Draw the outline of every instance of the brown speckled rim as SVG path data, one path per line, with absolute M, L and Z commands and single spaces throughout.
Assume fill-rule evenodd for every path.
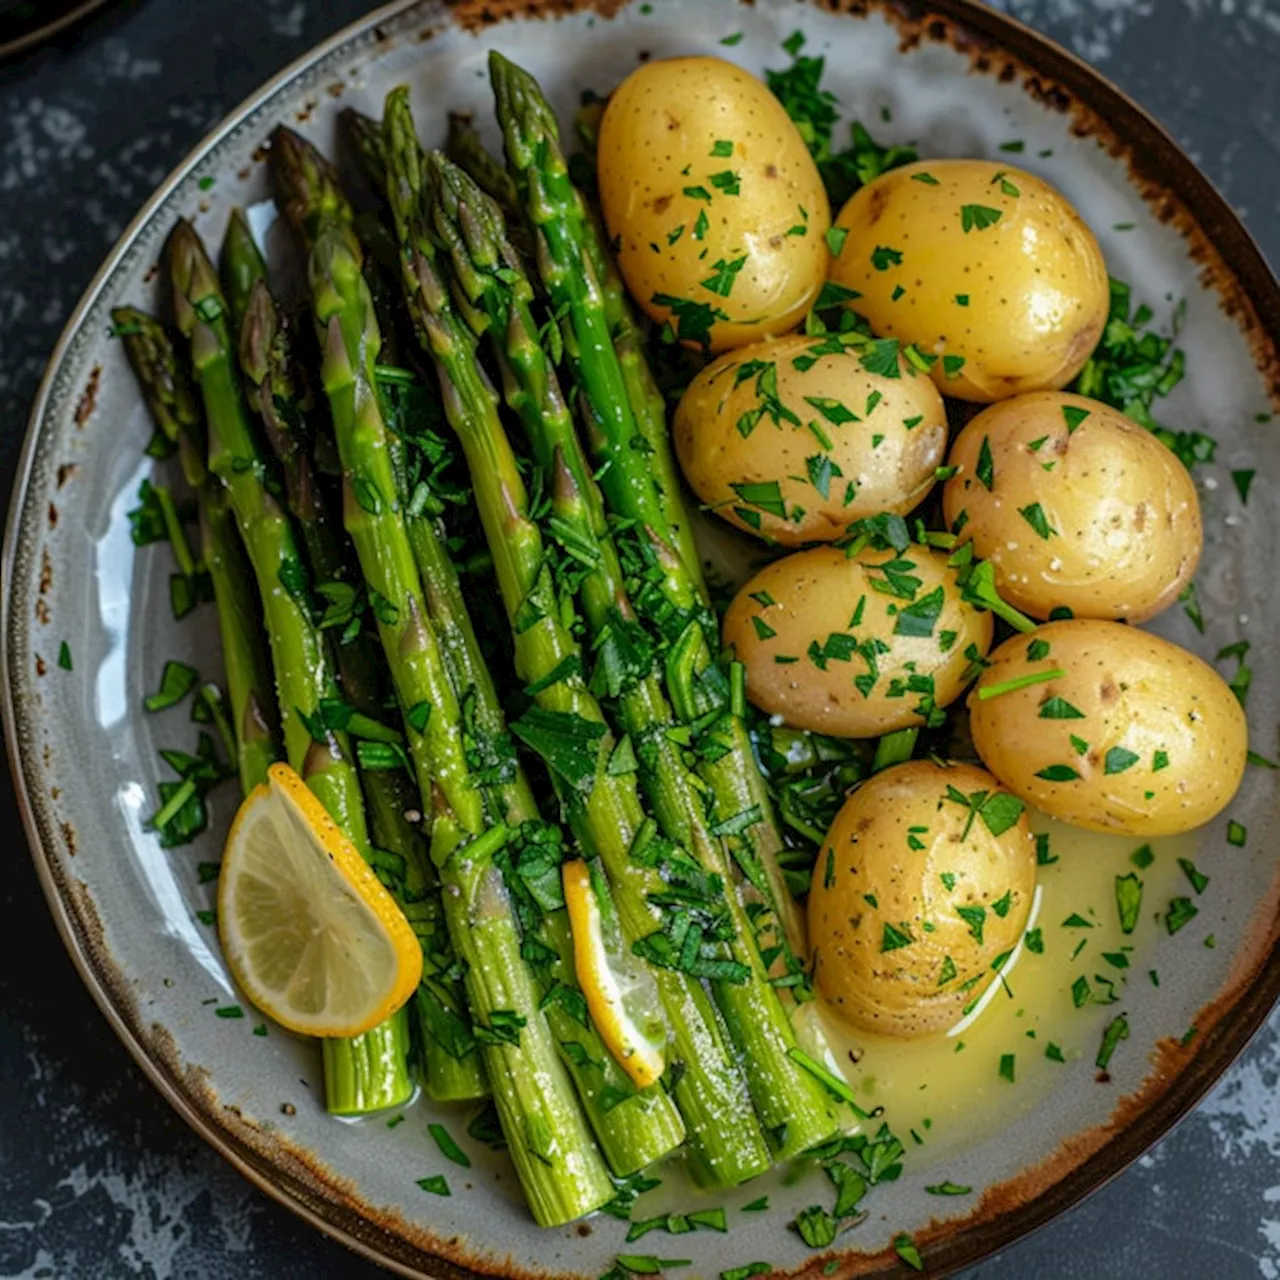
M 352 1188 L 308 1153 L 267 1134 L 220 1101 L 202 1072 L 181 1062 L 165 1028 L 148 1024 L 105 948 L 95 906 L 83 885 L 69 877 L 46 837 L 57 828 L 46 798 L 30 785 L 19 733 L 21 675 L 12 669 L 13 579 L 40 423 L 48 405 L 56 372 L 90 309 L 140 231 L 208 150 L 290 80 L 340 46 L 413 9 L 415 0 L 395 0 L 332 37 L 273 78 L 205 138 L 158 189 L 121 237 L 82 297 L 59 340 L 36 398 L 13 491 L 0 570 L 0 662 L 6 674 L 0 699 L 15 788 L 38 874 L 60 934 L 87 988 L 141 1068 L 185 1121 L 260 1189 L 353 1250 L 401 1275 L 459 1280 L 478 1274 L 528 1275 L 520 1264 L 479 1259 L 457 1241 L 445 1241 L 361 1201 Z M 1073 133 L 1093 139 L 1127 165 L 1132 181 L 1159 217 L 1181 231 L 1207 285 L 1245 336 L 1272 400 L 1280 406 L 1280 284 L 1231 207 L 1158 123 L 1087 64 L 1015 20 L 968 0 L 813 0 L 824 9 L 860 17 L 878 11 L 897 26 L 904 51 L 926 43 L 946 43 L 969 58 L 972 72 L 1017 82 L 1047 108 L 1070 116 Z M 1073 1137 L 1047 1160 L 986 1193 L 968 1219 L 929 1226 L 915 1236 L 927 1272 L 943 1276 L 978 1261 L 1048 1222 L 1122 1171 L 1193 1108 L 1260 1028 L 1280 994 L 1280 881 L 1260 909 L 1247 944 L 1220 995 L 1199 1013 L 1194 1043 L 1162 1042 L 1153 1057 L 1151 1073 L 1138 1093 L 1121 1101 L 1107 1123 Z M 622 6 L 605 0 L 460 0 L 452 6 L 452 20 L 471 30 L 522 17 L 553 17 L 591 6 L 606 16 Z M 890 1249 L 876 1255 L 836 1254 L 813 1258 L 802 1274 L 819 1276 L 830 1259 L 838 1259 L 837 1277 L 911 1275 Z

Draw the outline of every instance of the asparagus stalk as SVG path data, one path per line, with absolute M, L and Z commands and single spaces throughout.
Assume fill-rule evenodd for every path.
M 672 467 L 654 466 L 648 451 L 634 448 L 634 439 L 648 437 L 630 395 L 622 361 L 613 345 L 602 284 L 593 263 L 591 226 L 582 202 L 568 175 L 554 115 L 533 78 L 495 52 L 490 55 L 490 68 L 508 159 L 526 213 L 540 235 L 539 272 L 553 308 L 565 311 L 566 346 L 588 419 L 590 445 L 599 460 L 598 472 L 611 513 L 646 531 L 663 563 L 662 590 L 669 608 L 688 619 L 673 672 L 692 696 L 675 700 L 683 718 L 696 721 L 716 708 L 692 691 L 712 687 L 704 676 L 714 665 L 719 643 L 715 618 L 706 607 L 698 561 L 680 548 L 688 543 L 687 518 L 674 527 L 667 513 L 683 511 Z M 723 714 L 713 732 L 721 757 L 703 760 L 698 769 L 717 800 L 713 819 L 722 823 L 746 814 L 759 815 L 737 835 L 736 858 L 745 875 L 744 895 L 770 910 L 778 929 L 777 944 L 785 946 L 784 968 L 795 970 L 794 958 L 805 954 L 804 918 L 788 892 L 778 856 L 784 845 L 763 780 L 753 758 L 745 723 L 721 698 Z M 657 434 L 656 402 L 646 395 L 649 434 Z
M 280 128 L 273 137 L 273 166 L 289 218 L 307 245 L 313 307 L 323 353 L 322 374 L 344 470 L 344 522 L 353 541 L 377 616 L 379 633 L 404 714 L 406 738 L 419 785 L 433 812 L 432 856 L 442 879 L 446 917 L 454 948 L 465 967 L 468 998 L 502 1126 L 530 1208 L 540 1225 L 558 1225 L 591 1212 L 612 1197 L 612 1185 L 580 1111 L 556 1051 L 531 973 L 521 957 L 521 938 L 496 856 L 508 837 L 506 827 L 486 825 L 482 792 L 474 783 L 464 748 L 460 709 L 433 629 L 397 497 L 397 486 L 374 379 L 381 340 L 368 288 L 361 273 L 361 254 L 331 170 L 298 136 Z
M 423 156 L 413 126 L 406 89 L 389 95 L 384 118 L 389 198 L 402 246 L 406 300 L 423 344 L 437 366 L 446 413 L 463 446 L 515 641 L 517 671 L 535 688 L 538 707 L 565 718 L 563 724 L 586 725 L 597 747 L 596 764 L 566 807 L 576 836 L 588 854 L 600 857 L 607 869 L 625 934 L 632 943 L 660 928 L 660 911 L 649 898 L 665 889 L 657 869 L 633 861 L 630 854 L 645 818 L 633 785 L 602 767 L 613 743 L 598 704 L 577 674 L 549 683 L 545 676 L 582 665 L 577 645 L 562 619 L 545 561 L 540 531 L 530 517 L 524 485 L 496 412 L 496 397 L 478 362 L 474 339 L 456 317 L 437 269 L 435 248 L 425 224 L 423 205 Z M 680 1072 L 673 1091 L 706 1176 L 722 1185 L 742 1181 L 768 1167 L 768 1153 L 758 1129 L 752 1122 L 743 1084 L 730 1059 L 717 1018 L 698 982 L 676 970 L 656 969 L 655 978 L 671 1030 L 670 1053 Z
M 136 309 L 121 307 L 112 311 L 112 319 L 122 336 L 127 355 L 157 427 L 178 447 L 184 474 L 197 499 L 201 532 L 202 557 L 212 579 L 222 644 L 240 780 L 245 793 L 266 780 L 268 766 L 279 756 L 273 722 L 271 676 L 256 617 L 257 611 L 236 528 L 223 491 L 211 481 L 204 464 L 205 442 L 204 423 L 194 390 L 161 321 Z
M 456 280 L 497 344 L 509 406 L 522 420 L 536 460 L 551 491 L 553 512 L 587 566 L 578 594 L 598 649 L 616 643 L 619 634 L 648 637 L 634 615 L 620 560 L 606 526 L 603 506 L 530 310 L 533 290 L 522 263 L 506 237 L 501 211 L 467 176 L 437 153 L 430 161 L 434 222 L 441 245 L 449 252 Z M 744 1067 L 757 1112 L 780 1157 L 787 1158 L 829 1139 L 840 1126 L 827 1088 L 795 1059 L 796 1039 L 776 991 L 770 984 L 750 924 L 735 894 L 725 900 L 735 935 L 723 949 L 736 968 L 733 980 L 714 980 L 713 990 Z M 605 666 L 607 692 L 617 699 L 623 725 L 637 747 L 639 770 L 650 804 L 666 837 L 692 853 L 718 884 L 727 883 L 731 872 L 726 852 L 706 822 L 700 792 L 673 737 L 677 725 L 651 656 L 632 660 L 621 673 Z
M 236 529 L 230 493 L 205 466 L 206 434 L 197 401 L 161 325 L 139 312 L 121 308 L 115 320 L 126 331 L 127 350 L 160 427 L 170 439 L 177 438 L 185 476 L 197 494 L 201 516 L 203 553 L 213 580 L 236 735 L 241 783 L 245 793 L 266 780 L 267 767 L 276 758 L 277 748 L 268 721 L 270 679 L 254 619 L 257 612 Z M 374 1030 L 352 1040 L 324 1040 L 326 1098 L 331 1111 L 358 1113 L 401 1104 L 411 1095 L 413 1086 L 405 1067 L 408 1045 L 408 1023 L 402 1011 Z
M 240 334 L 239 354 L 251 404 L 259 414 L 268 441 L 282 469 L 287 504 L 302 537 L 313 582 L 320 587 L 356 586 L 359 568 L 351 565 L 340 529 L 333 523 L 310 454 L 306 425 L 315 412 L 288 320 L 272 296 L 264 276 L 258 276 L 251 287 Z M 404 816 L 413 803 L 407 778 L 400 769 L 361 768 L 361 779 L 376 848 L 372 861 L 404 910 L 416 906 L 413 923 L 424 945 L 426 988 L 416 1003 L 422 1033 L 425 1088 L 436 1100 L 461 1101 L 488 1096 L 481 1063 L 473 1049 L 459 1059 L 428 1029 L 446 1012 L 429 1010 L 429 1001 L 441 1001 L 450 1015 L 459 1016 L 462 993 L 437 976 L 454 965 L 439 918 L 439 889 L 425 839 Z M 383 713 L 377 646 L 363 632 L 328 646 L 348 705 L 372 728 Z M 238 263 L 244 245 L 228 240 L 223 251 L 223 276 L 248 277 L 251 264 Z M 379 866 L 378 850 L 393 856 L 381 860 L 391 866 Z

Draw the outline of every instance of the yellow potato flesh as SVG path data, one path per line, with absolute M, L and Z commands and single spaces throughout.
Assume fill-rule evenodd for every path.
M 628 76 L 610 97 L 601 122 L 598 144 L 599 189 L 607 230 L 618 246 L 618 263 L 631 294 L 657 323 L 670 322 L 682 338 L 720 351 L 791 330 L 801 322 L 823 286 L 829 255 L 824 236 L 830 225 L 830 207 L 819 174 L 801 136 L 776 98 L 751 74 L 719 58 L 695 57 L 649 62 Z
M 795 553 L 764 567 L 739 593 L 725 614 L 724 640 L 747 669 L 747 693 L 754 705 L 796 727 L 852 738 L 870 737 L 924 723 L 931 707 L 946 707 L 960 695 L 972 674 L 974 656 L 985 656 L 992 639 L 992 618 L 962 600 L 945 554 L 912 544 L 903 554 L 867 549 L 851 559 L 840 548 L 820 547 Z M 918 583 L 910 597 L 885 593 L 895 584 L 910 592 L 909 579 Z
M 959 468 L 942 492 L 947 525 L 972 542 L 977 556 L 992 563 L 1001 595 L 1018 609 L 1043 620 L 1057 607 L 1067 607 L 1078 617 L 1146 620 L 1171 604 L 1194 575 L 1204 541 L 1196 486 L 1182 463 L 1155 437 L 1106 404 L 1066 393 L 1044 392 L 1004 401 L 979 413 L 956 438 L 948 463 Z
M 947 423 L 943 402 L 932 381 L 901 360 L 897 378 L 867 371 L 854 347 L 815 356 L 814 349 L 830 350 L 831 342 L 820 338 L 792 335 L 728 352 L 700 373 L 683 395 L 673 423 L 674 444 L 686 478 L 699 498 L 730 524 L 787 546 L 840 537 L 852 522 L 882 512 L 907 513 L 931 490 L 946 447 Z
M 932 373 L 945 395 L 986 403 L 1033 390 L 1062 388 L 1078 373 L 1100 338 L 1110 306 L 1106 265 L 1092 233 L 1061 193 L 1031 174 L 992 161 L 932 160 L 894 169 L 861 188 L 842 209 L 835 224 L 849 232 L 831 271 L 832 280 L 860 294 L 849 303 L 880 336 L 892 336 L 938 358 Z
M 1052 816 L 1089 829 L 1150 837 L 1175 834 L 1203 825 L 1224 808 L 1240 785 L 1248 750 L 1246 720 L 1236 697 L 1217 673 L 1198 657 L 1159 637 L 1115 621 L 1080 619 L 1050 623 L 1030 635 L 1018 635 L 997 648 L 968 702 L 973 743 L 988 769 L 1014 794 Z M 1023 687 L 1007 687 L 1033 677 L 1039 678 Z
M 993 966 L 1020 942 L 1034 895 L 1036 864 L 1034 839 L 1020 804 L 1001 790 L 995 779 L 978 767 L 915 761 L 880 772 L 858 788 L 843 805 L 818 856 L 808 902 L 809 933 L 817 994 L 842 1020 L 863 1031 L 909 1038 L 941 1031 L 953 1026 L 997 976 Z

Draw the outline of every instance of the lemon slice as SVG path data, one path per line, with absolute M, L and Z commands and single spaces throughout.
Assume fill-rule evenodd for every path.
M 563 888 L 571 926 L 575 972 L 593 1022 L 609 1052 L 636 1086 L 642 1088 L 654 1083 L 661 1077 L 664 1067 L 663 1055 L 642 1033 L 626 1007 L 622 986 L 609 960 L 600 910 L 591 881 L 590 869 L 585 861 L 577 860 L 565 863 L 562 870 Z
M 397 904 L 294 769 L 277 763 L 269 769 L 268 782 L 255 788 L 242 803 L 227 837 L 220 874 L 217 917 L 223 949 L 235 979 L 255 1006 L 283 1026 L 311 1037 L 355 1036 L 378 1025 L 405 1003 L 417 987 L 422 971 L 421 947 Z

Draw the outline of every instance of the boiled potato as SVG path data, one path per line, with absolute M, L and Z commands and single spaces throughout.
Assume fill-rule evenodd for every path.
M 1238 789 L 1246 762 L 1247 732 L 1244 714 L 1233 692 L 1211 667 L 1196 656 L 1159 637 L 1114 621 L 1078 619 L 1047 624 L 1032 634 L 1015 636 L 997 649 L 968 703 L 973 743 L 986 766 L 1014 794 L 1052 816 L 1089 829 L 1150 837 L 1180 833 L 1202 825 L 1222 810 Z
M 783 545 L 835 540 L 855 521 L 880 512 L 906 513 L 917 505 L 931 489 L 948 440 L 945 408 L 934 384 L 901 359 L 897 377 L 866 370 L 855 348 L 837 340 L 793 334 L 729 352 L 704 369 L 687 389 L 676 412 L 673 430 L 675 447 L 686 477 L 697 495 L 728 522 Z
M 860 189 L 842 209 L 835 224 L 848 232 L 831 272 L 831 279 L 859 294 L 848 304 L 866 317 L 877 334 L 896 338 L 938 358 L 932 371 L 945 395 L 986 403 L 1028 391 L 1063 388 L 1080 371 L 1102 334 L 1109 312 L 1109 280 L 1101 251 L 1092 233 L 1062 194 L 1033 175 L 993 161 L 933 160 L 891 170 Z
M 830 222 L 829 204 L 820 176 L 800 134 L 777 99 L 753 75 L 719 58 L 690 57 L 648 62 L 629 75 L 610 97 L 600 127 L 598 150 L 599 189 L 607 230 L 617 245 L 620 270 L 632 295 L 657 323 L 670 321 L 681 339 L 717 352 L 796 328 L 822 289 L 829 256 L 825 238 Z
M 1021 801 L 1003 790 L 989 773 L 970 765 L 915 761 L 881 771 L 855 790 L 836 817 L 817 859 L 808 902 L 808 919 L 816 989 L 823 1002 L 842 1019 L 863 1031 L 910 1038 L 948 1029 L 976 1002 L 1021 940 L 1033 899 L 1036 875 L 1035 842 Z
M 1004 401 L 980 412 L 957 437 L 948 463 L 959 468 L 942 493 L 947 524 L 964 540 L 972 540 L 977 557 L 991 561 L 1001 595 L 1020 610 L 1043 620 L 1057 607 L 1068 607 L 1076 617 L 1144 620 L 1171 604 L 1193 576 L 1204 543 L 1199 504 L 1190 473 L 1168 448 L 1121 413 L 1098 401 L 1058 392 L 1038 392 Z
M 842 549 L 817 546 L 766 565 L 737 595 L 724 618 L 724 640 L 747 669 L 747 692 L 754 705 L 796 727 L 849 738 L 868 737 L 940 720 L 939 711 L 958 697 L 992 642 L 992 619 L 963 601 L 945 555 L 914 544 L 901 553 L 867 548 L 851 559 Z

